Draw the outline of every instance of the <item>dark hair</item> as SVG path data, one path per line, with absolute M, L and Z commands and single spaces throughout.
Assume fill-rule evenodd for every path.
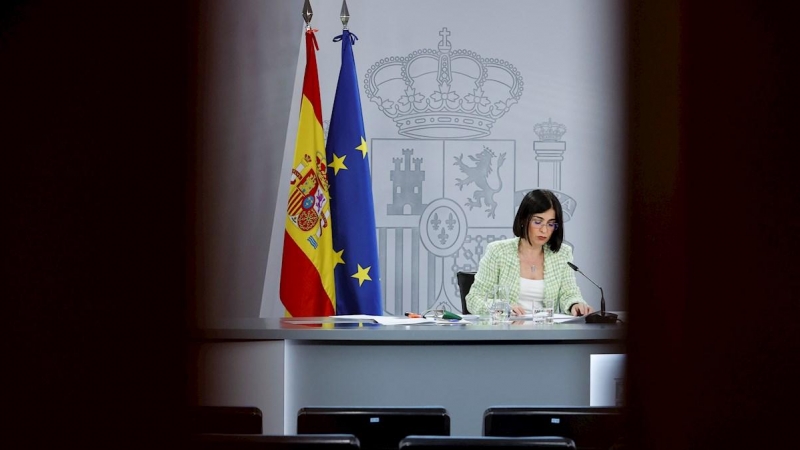
M 555 212 L 555 220 L 558 225 L 556 230 L 554 230 L 547 244 L 553 252 L 559 252 L 563 239 L 564 228 L 562 207 L 560 202 L 552 191 L 540 189 L 536 189 L 527 193 L 521 202 L 516 214 L 513 224 L 513 231 L 514 235 L 531 243 L 528 232 L 529 228 L 528 225 L 534 215 L 544 212 L 552 208 Z

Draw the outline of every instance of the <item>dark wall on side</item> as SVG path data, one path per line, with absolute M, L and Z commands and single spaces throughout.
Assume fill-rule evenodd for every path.
M 179 410 L 185 401 L 185 317 L 187 309 L 188 251 L 191 247 L 188 213 L 194 116 L 193 74 L 188 71 L 193 55 L 194 7 L 188 2 L 104 2 L 8 1 L 0 3 L 0 182 L 2 221 L 0 266 L 3 334 L 2 373 L 2 447 L 44 448 L 44 444 L 119 448 L 152 446 L 152 438 L 174 440 L 181 426 Z
M 628 182 L 628 280 L 630 304 L 628 395 L 633 448 L 762 448 L 772 445 L 791 446 L 796 395 L 790 393 L 800 371 L 800 342 L 795 321 L 798 295 L 798 185 L 795 158 L 797 122 L 797 28 L 790 10 L 773 2 L 738 0 L 723 2 L 629 2 L 629 72 L 630 78 Z
M 186 367 L 187 327 L 208 316 L 258 316 L 282 156 L 302 25 L 301 2 L 270 1 L 68 2 L 45 0 L 13 0 L 0 3 L 0 183 L 2 187 L 2 302 L 7 320 L 4 361 L 8 392 L 10 442 L 78 440 L 95 444 L 111 438 L 115 446 L 147 442 L 154 436 L 175 440 L 180 434 L 189 374 Z

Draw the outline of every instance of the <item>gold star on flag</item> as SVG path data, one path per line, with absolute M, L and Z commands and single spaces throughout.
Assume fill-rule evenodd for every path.
M 334 154 L 333 157 L 334 157 L 333 161 L 329 163 L 329 167 L 332 167 L 336 176 L 341 168 L 346 170 L 347 168 L 344 163 L 344 161 L 347 155 L 341 157 L 341 158 Z
M 337 252 L 334 252 L 334 269 L 339 264 L 345 264 L 345 263 L 342 257 L 344 250 L 344 249 L 341 250 Z
M 364 268 L 363 269 L 360 265 L 356 265 L 358 266 L 358 270 L 356 274 L 350 276 L 359 280 L 359 286 L 361 286 L 365 280 L 367 280 L 372 281 L 372 280 L 368 273 L 371 268 L 371 266 Z
M 364 138 L 365 137 L 361 137 L 361 143 L 356 149 L 361 151 L 363 156 L 361 157 L 364 158 L 367 156 L 368 150 L 367 144 Z

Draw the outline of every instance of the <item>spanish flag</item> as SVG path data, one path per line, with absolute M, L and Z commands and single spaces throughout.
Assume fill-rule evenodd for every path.
M 293 317 L 312 316 L 329 316 L 335 313 L 336 298 L 333 273 L 334 259 L 332 240 L 329 189 L 323 131 L 319 81 L 315 53 L 318 48 L 313 29 L 308 28 L 306 32 L 306 63 L 298 129 L 294 156 L 291 173 L 280 284 L 280 297 L 288 315 Z

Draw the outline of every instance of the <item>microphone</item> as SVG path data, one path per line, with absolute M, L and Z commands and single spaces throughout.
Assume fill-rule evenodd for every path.
M 568 266 L 582 275 L 593 284 L 601 290 L 601 307 L 600 311 L 593 312 L 585 316 L 585 322 L 590 323 L 613 324 L 617 322 L 617 314 L 605 312 L 605 303 L 603 289 L 602 287 L 598 285 L 586 275 L 576 266 L 572 262 L 567 262 Z

